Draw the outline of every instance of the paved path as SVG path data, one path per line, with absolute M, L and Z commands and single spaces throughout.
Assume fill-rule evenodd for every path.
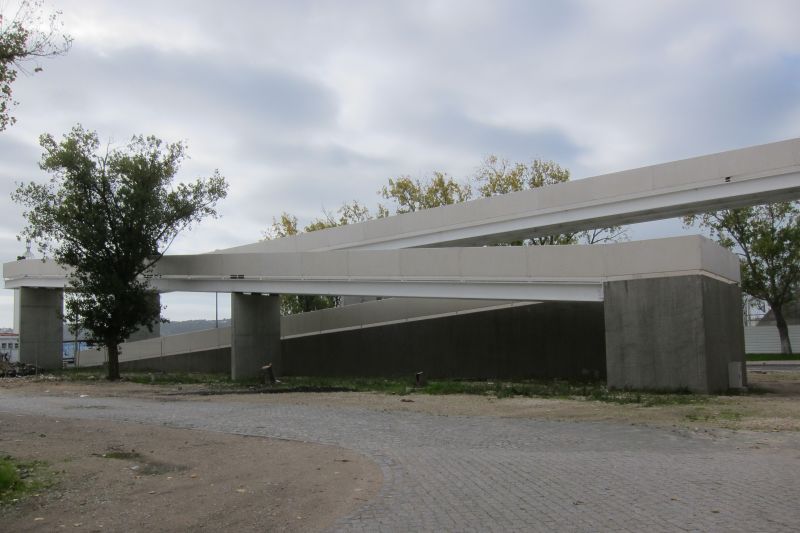
M 272 402 L 158 401 L 118 398 L 22 397 L 0 390 L 0 411 L 68 417 L 112 419 L 333 444 L 366 453 L 381 466 L 386 481 L 377 498 L 354 514 L 339 521 L 335 530 L 351 531 L 798 531 L 800 527 L 800 438 L 794 434 L 782 436 L 782 446 L 758 445 L 757 440 L 769 441 L 769 435 L 726 433 L 715 439 L 696 434 L 606 423 L 574 423 L 488 417 L 437 416 L 417 413 L 277 404 Z

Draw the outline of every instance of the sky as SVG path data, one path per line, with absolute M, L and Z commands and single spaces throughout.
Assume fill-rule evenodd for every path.
M 135 134 L 151 134 L 168 141 L 186 141 L 190 155 L 177 177 L 178 182 L 209 176 L 218 168 L 230 184 L 229 196 L 219 207 L 219 219 L 205 221 L 175 241 L 170 253 L 197 253 L 258 241 L 274 217 L 289 211 L 304 224 L 352 199 L 374 207 L 379 188 L 394 176 L 427 177 L 435 169 L 466 180 L 489 154 L 523 163 L 537 157 L 556 161 L 571 170 L 574 179 L 800 136 L 800 1 L 752 0 L 642 2 L 638 0 L 559 1 L 446 0 L 418 1 L 146 1 L 49 0 L 75 41 L 66 56 L 41 61 L 42 73 L 20 76 L 14 85 L 17 124 L 0 134 L 0 261 L 7 263 L 25 250 L 15 237 L 24 225 L 21 208 L 9 199 L 16 183 L 49 179 L 38 167 L 42 132 L 60 137 L 78 122 L 115 146 L 122 146 Z M 168 319 L 214 318 L 214 294 L 163 295 Z M 639 224 L 630 231 L 633 240 L 697 232 L 675 220 Z M 0 290 L 0 327 L 10 327 L 13 319 L 12 290 Z M 229 299 L 220 296 L 220 316 L 230 316 Z M 15 3 L 0 0 L 0 12 L 10 13 Z

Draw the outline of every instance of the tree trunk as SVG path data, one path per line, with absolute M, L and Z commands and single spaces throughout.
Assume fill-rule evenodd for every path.
M 776 323 L 779 333 L 781 345 L 781 352 L 784 354 L 792 354 L 791 342 L 790 341 L 787 323 L 782 313 L 782 309 L 780 306 L 772 308 L 776 321 Z
M 119 362 L 119 344 L 114 340 L 107 343 L 108 365 L 108 372 L 107 379 L 110 381 L 115 381 L 120 379 Z

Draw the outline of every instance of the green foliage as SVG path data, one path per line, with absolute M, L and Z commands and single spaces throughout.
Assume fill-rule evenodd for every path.
M 20 183 L 12 198 L 26 208 L 27 225 L 21 236 L 36 241 L 42 254 L 51 253 L 56 261 L 73 269 L 70 282 L 73 289 L 68 295 L 66 303 L 68 316 L 75 317 L 76 327 L 89 331 L 100 345 L 107 347 L 109 358 L 109 379 L 119 379 L 117 346 L 142 326 L 150 328 L 160 319 L 160 309 L 152 295 L 148 275 L 179 233 L 208 216 L 216 216 L 216 203 L 227 195 L 227 184 L 217 170 L 212 177 L 172 186 L 172 181 L 185 155 L 184 143 L 165 144 L 155 137 L 135 136 L 125 148 L 101 150 L 97 134 L 77 126 L 59 142 L 50 135 L 44 135 L 39 139 L 44 151 L 40 167 L 53 175 L 48 184 Z
M 281 315 L 288 315 L 325 309 L 336 307 L 340 297 L 325 295 L 287 294 L 282 294 L 280 303 Z
M 783 353 L 792 354 L 786 321 L 783 314 L 783 307 L 795 300 L 800 290 L 800 202 L 782 202 L 736 209 L 731 209 L 684 217 L 684 225 L 697 225 L 706 230 L 723 246 L 731 250 L 740 257 L 742 291 L 769 304 L 774 314 L 781 339 Z
M 430 179 L 423 181 L 405 176 L 388 180 L 388 186 L 383 186 L 379 193 L 386 199 L 393 200 L 397 205 L 395 213 L 399 214 L 417 211 L 470 200 L 472 192 L 470 184 L 460 184 L 446 173 L 435 171 Z
M 324 218 L 316 219 L 310 224 L 304 228 L 304 232 L 310 232 L 335 227 L 367 221 L 374 218 L 367 207 L 362 205 L 355 199 L 351 204 L 345 203 L 337 210 L 338 217 L 332 213 L 324 210 Z
M 553 161 L 534 159 L 530 164 L 514 163 L 490 155 L 476 171 L 475 179 L 478 184 L 478 193 L 484 197 L 488 197 L 564 183 L 570 181 L 570 172 Z M 522 244 L 537 245 L 555 245 L 583 243 L 588 244 L 617 241 L 626 237 L 626 230 L 619 225 L 580 232 L 531 237 L 522 241 L 504 244 L 518 245 Z
M 11 110 L 16 104 L 12 96 L 12 85 L 20 71 L 28 74 L 27 65 L 31 62 L 42 58 L 66 54 L 73 40 L 69 35 L 61 33 L 62 25 L 59 19 L 61 12 L 45 13 L 43 0 L 23 0 L 14 15 L 10 17 L 0 12 L 0 132 L 15 123 L 16 119 L 10 115 Z M 36 63 L 32 72 L 38 72 L 43 69 Z
M 298 223 L 298 218 L 285 212 L 283 212 L 277 220 L 274 216 L 272 224 L 264 233 L 264 238 L 268 240 L 290 236 L 298 233 L 297 225 Z
M 2 458 L 0 461 L 0 493 L 9 492 L 18 488 L 22 482 L 16 467 L 9 458 Z
M 0 456 L 0 505 L 15 501 L 29 494 L 52 486 L 56 481 L 54 472 L 50 472 L 45 469 L 46 463 L 39 461 L 21 461 L 8 456 Z
M 760 353 L 755 354 L 746 354 L 746 361 L 796 361 L 800 362 L 800 354 L 782 354 Z

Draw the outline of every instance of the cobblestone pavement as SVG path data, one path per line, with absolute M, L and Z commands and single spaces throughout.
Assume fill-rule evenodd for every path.
M 375 460 L 383 469 L 384 485 L 376 498 L 355 513 L 339 521 L 334 530 L 355 531 L 800 531 L 800 435 L 784 434 L 770 440 L 772 434 L 720 433 L 714 438 L 698 433 L 605 423 L 560 422 L 489 417 L 439 416 L 417 413 L 248 402 L 173 401 L 114 398 L 78 398 L 17 395 L 0 390 L 0 411 L 68 417 L 99 418 L 334 444 L 362 452 Z

